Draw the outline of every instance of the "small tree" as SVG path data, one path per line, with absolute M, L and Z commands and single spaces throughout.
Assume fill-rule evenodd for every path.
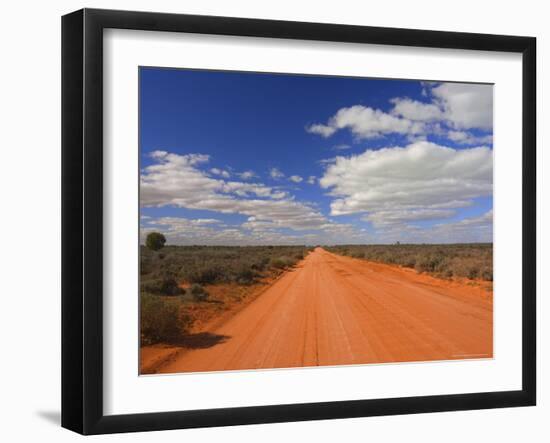
M 147 235 L 146 240 L 146 246 L 150 249 L 154 251 L 160 250 L 160 249 L 164 247 L 166 240 L 165 236 L 161 233 L 157 232 L 152 232 Z

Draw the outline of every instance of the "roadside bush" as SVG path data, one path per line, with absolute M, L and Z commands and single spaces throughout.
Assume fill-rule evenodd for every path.
M 453 276 L 453 271 L 450 269 L 444 269 L 437 273 L 437 276 L 441 278 L 447 279 L 451 279 Z
M 261 271 L 265 270 L 266 266 L 268 265 L 270 261 L 268 257 L 263 257 L 263 258 L 255 262 L 251 265 L 251 269 L 257 271 Z
M 294 265 L 294 261 L 287 257 L 283 256 L 281 257 L 273 258 L 270 262 L 270 266 L 277 269 L 283 269 L 287 267 Z
M 409 268 L 415 268 L 416 262 L 416 257 L 414 256 L 409 256 L 405 258 L 404 258 L 402 262 L 402 266 Z
M 433 272 L 437 270 L 438 266 L 442 262 L 442 257 L 435 255 L 430 255 L 419 258 L 415 265 L 416 270 L 420 272 Z
M 256 276 L 255 272 L 251 269 L 246 267 L 243 267 L 236 273 L 235 278 L 236 282 L 243 284 L 249 284 L 253 283 L 256 277 Z
M 470 279 L 474 279 L 478 277 L 478 268 L 474 266 L 472 266 L 468 268 L 468 269 L 466 277 Z
M 189 274 L 188 278 L 189 282 L 193 283 L 206 284 L 213 284 L 220 281 L 225 280 L 225 275 L 223 269 L 219 268 L 221 267 L 214 266 L 203 268 L 204 269 L 199 269 Z
M 202 285 L 194 283 L 187 291 L 190 294 L 195 301 L 203 301 L 207 300 L 209 295 L 208 293 Z
M 179 304 L 173 301 L 168 303 L 157 296 L 149 294 L 142 294 L 140 300 L 141 304 L 140 309 L 140 322 L 141 340 L 143 345 L 153 344 L 159 342 L 169 342 L 175 340 L 188 331 L 192 324 L 192 319 L 188 316 L 180 313 Z
M 141 290 L 149 293 L 161 295 L 178 295 L 182 293 L 182 291 L 179 287 L 177 281 L 173 278 L 162 278 L 150 280 L 145 281 L 141 283 Z

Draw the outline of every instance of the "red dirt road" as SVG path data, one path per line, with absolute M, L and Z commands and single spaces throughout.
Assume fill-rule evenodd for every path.
M 277 281 L 257 299 L 215 330 L 209 332 L 220 339 L 209 347 L 185 351 L 158 369 L 162 373 L 211 371 L 392 362 L 440 360 L 493 357 L 492 294 L 479 287 L 436 279 L 410 270 L 339 256 L 317 248 L 294 269 Z

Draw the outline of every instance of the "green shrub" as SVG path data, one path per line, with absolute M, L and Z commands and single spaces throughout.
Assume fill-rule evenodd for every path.
M 304 259 L 304 255 L 303 251 L 300 252 L 296 253 L 294 256 L 295 259 L 299 261 Z
M 213 284 L 217 282 L 225 280 L 225 275 L 223 269 L 219 268 L 221 267 L 214 266 L 203 268 L 204 269 L 199 269 L 191 273 L 188 277 L 189 282 L 193 283 L 206 284 Z
M 142 294 L 140 298 L 140 332 L 142 344 L 151 344 L 159 342 L 169 342 L 177 339 L 183 334 L 188 331 L 192 324 L 191 317 L 180 313 L 179 304 L 174 302 L 166 302 L 157 296 L 149 294 Z
M 251 269 L 257 271 L 261 271 L 265 270 L 266 266 L 269 264 L 270 260 L 268 257 L 264 257 L 259 260 L 258 260 L 251 265 Z
M 409 268 L 415 268 L 416 262 L 416 257 L 414 256 L 407 256 L 406 258 L 402 260 L 402 266 Z
M 271 267 L 278 269 L 283 269 L 293 265 L 295 261 L 285 256 L 275 258 L 271 259 L 270 264 Z
M 203 301 L 207 300 L 209 295 L 208 293 L 202 285 L 195 283 L 187 290 L 188 294 L 190 294 L 193 299 L 197 301 Z
M 148 280 L 141 283 L 141 291 L 161 295 L 178 295 L 182 293 L 177 282 L 174 278 L 157 278 L 159 279 Z
M 467 278 L 472 279 L 474 279 L 478 277 L 479 270 L 476 266 L 472 266 L 468 268 L 467 274 Z
M 160 249 L 164 247 L 166 240 L 165 236 L 161 233 L 157 232 L 152 232 L 147 235 L 146 240 L 146 246 L 150 249 L 154 251 L 160 250 Z
M 256 276 L 255 272 L 251 269 L 246 267 L 243 267 L 239 270 L 238 270 L 235 276 L 235 280 L 239 283 L 244 284 L 249 284 L 253 283 L 256 277 Z
M 283 259 L 279 258 L 274 258 L 270 260 L 270 266 L 277 269 L 281 269 L 285 267 L 286 266 L 286 262 Z
M 423 256 L 416 262 L 415 267 L 419 272 L 433 272 L 437 270 L 439 265 L 442 261 L 442 257 L 435 255 L 426 255 L 428 256 Z

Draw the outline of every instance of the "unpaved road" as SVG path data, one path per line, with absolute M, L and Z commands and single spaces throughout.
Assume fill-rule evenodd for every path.
M 257 299 L 218 328 L 208 332 L 217 337 L 224 337 L 210 347 L 185 351 L 161 367 L 158 372 L 168 373 L 268 368 L 437 360 L 492 357 L 492 294 L 478 287 L 440 280 L 404 269 L 331 254 L 318 247 L 295 268 L 277 281 Z

